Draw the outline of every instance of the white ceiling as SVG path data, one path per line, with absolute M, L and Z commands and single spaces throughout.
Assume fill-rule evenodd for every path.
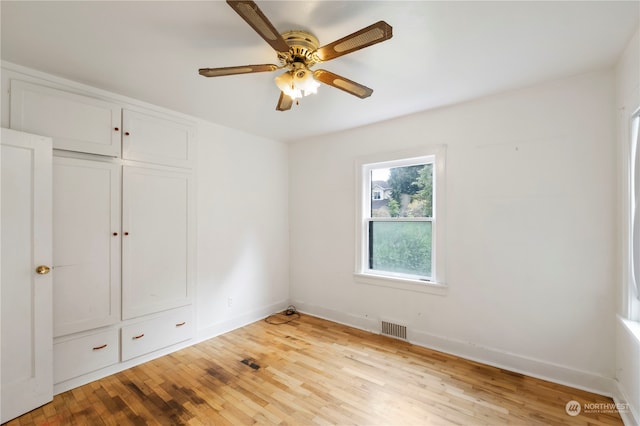
M 613 65 L 639 23 L 639 1 L 456 2 L 452 1 L 257 1 L 258 5 L 278 30 L 304 29 L 316 35 L 322 46 L 381 19 L 393 26 L 393 39 L 316 66 L 374 88 L 372 97 L 362 100 L 328 86 L 321 86 L 317 95 L 302 99 L 299 105 L 286 112 L 275 111 L 279 91 L 272 80 L 279 72 L 205 78 L 198 75 L 198 68 L 267 63 L 278 63 L 274 50 L 223 1 L 47 1 L 1 1 L 1 55 L 2 59 L 276 140 L 294 141 L 317 135 L 337 131 L 420 111 L 439 107 L 530 84 Z

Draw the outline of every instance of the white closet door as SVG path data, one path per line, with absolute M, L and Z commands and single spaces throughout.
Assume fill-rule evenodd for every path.
M 54 315 L 54 337 L 100 327 L 116 323 L 120 318 L 120 205 L 121 165 L 112 162 L 95 161 L 73 158 L 53 157 L 53 240 L 54 254 L 53 258 L 55 270 L 53 303 Z
M 122 298 L 123 320 L 186 305 L 191 303 L 192 273 L 192 211 L 193 205 L 192 178 L 191 174 L 169 170 L 143 167 L 124 166 L 123 173 L 122 252 L 123 256 Z
M 53 393 L 52 330 L 52 273 L 47 272 L 52 263 L 52 225 L 51 180 L 52 144 L 51 139 L 10 130 L 2 128 L 1 139 L 1 210 L 0 214 L 1 252 L 1 406 L 0 421 L 5 422 L 52 400 Z

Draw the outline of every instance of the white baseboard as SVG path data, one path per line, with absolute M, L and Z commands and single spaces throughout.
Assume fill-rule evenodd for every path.
M 283 310 L 290 304 L 287 299 L 259 309 L 239 315 L 211 325 L 197 331 L 196 339 L 196 343 L 204 341 L 247 325 L 259 320 L 263 319 L 272 314 Z
M 467 359 L 510 371 L 595 393 L 612 397 L 615 386 L 614 379 L 584 371 L 492 348 L 480 346 L 470 342 L 466 342 L 417 331 L 412 331 L 411 336 L 411 342 L 418 345 L 455 355 Z
M 540 360 L 492 348 L 480 346 L 471 342 L 462 341 L 415 330 L 408 330 L 408 340 L 412 343 L 417 345 L 506 370 L 595 393 L 611 397 L 616 393 L 615 379 Z M 307 304 L 303 302 L 292 301 L 301 312 L 360 329 L 378 334 L 380 333 L 380 326 L 378 318 L 363 317 Z

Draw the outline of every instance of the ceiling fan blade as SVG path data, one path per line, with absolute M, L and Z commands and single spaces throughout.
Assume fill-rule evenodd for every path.
M 389 39 L 392 37 L 392 27 L 384 21 L 380 21 L 327 45 L 320 47 L 316 52 L 319 58 L 323 61 L 327 61 L 347 54 Z
M 289 52 L 289 46 L 280 34 L 274 27 L 268 19 L 259 8 L 255 2 L 251 1 L 243 1 L 227 0 L 227 3 L 274 49 L 278 52 Z
M 252 73 L 271 71 L 274 71 L 280 67 L 272 64 L 260 64 L 258 65 L 252 65 L 238 66 L 215 68 L 203 68 L 199 69 L 199 74 L 206 77 L 215 77 L 239 74 Z
M 323 83 L 342 90 L 348 93 L 363 99 L 369 97 L 373 93 L 373 89 L 367 87 L 346 78 L 325 70 L 321 69 L 314 71 L 313 75 L 315 79 Z
M 281 111 L 285 111 L 289 110 L 292 106 L 293 102 L 292 98 L 287 95 L 283 92 L 281 92 L 280 95 L 276 109 L 276 110 Z

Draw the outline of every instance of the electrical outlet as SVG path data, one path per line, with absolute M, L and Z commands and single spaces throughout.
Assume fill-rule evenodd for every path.
M 227 303 L 229 308 L 233 306 L 233 298 L 231 297 L 229 297 Z

